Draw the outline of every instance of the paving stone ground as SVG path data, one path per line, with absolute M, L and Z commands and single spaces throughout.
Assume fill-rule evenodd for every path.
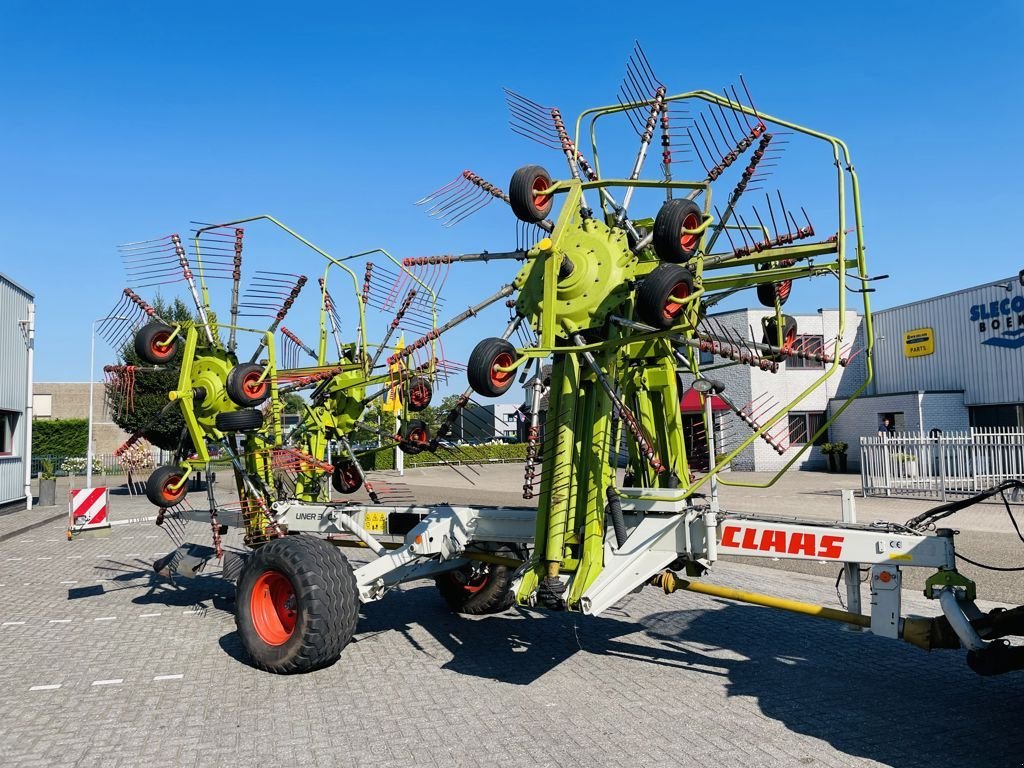
M 452 615 L 430 582 L 411 583 L 362 609 L 357 636 L 336 665 L 309 675 L 280 677 L 250 668 L 235 634 L 232 587 L 211 574 L 171 584 L 152 575 L 151 561 L 174 546 L 153 524 L 117 525 L 107 535 L 65 540 L 63 521 L 53 521 L 0 541 L 0 764 L 4 766 L 544 766 L 1019 766 L 1024 754 L 1024 730 L 1020 726 L 1024 673 L 982 679 L 967 669 L 961 652 L 928 652 L 819 621 L 688 593 L 669 595 L 647 587 L 598 618 L 517 610 L 484 619 Z M 722 562 L 712 571 L 713 582 L 837 605 L 832 578 Z M 52 515 L 53 509 L 0 517 L 0 536 Z M 144 502 L 113 496 L 115 520 L 151 513 Z M 907 590 L 905 609 L 931 615 L 938 607 Z M 208 543 L 207 528 L 189 522 L 187 539 Z

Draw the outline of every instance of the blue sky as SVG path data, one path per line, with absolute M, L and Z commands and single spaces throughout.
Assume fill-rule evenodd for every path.
M 88 368 L 89 322 L 111 309 L 124 280 L 115 244 L 188 229 L 188 222 L 272 213 L 337 255 L 382 245 L 399 256 L 507 248 L 513 231 L 511 215 L 495 206 L 453 229 L 440 228 L 411 203 L 469 167 L 503 187 L 516 166 L 538 161 L 563 174 L 560 156 L 510 134 L 501 89 L 505 85 L 569 114 L 612 101 L 634 39 L 638 39 L 670 92 L 723 87 L 743 72 L 761 109 L 845 138 L 860 174 L 870 269 L 893 277 L 878 286 L 874 306 L 889 306 L 1015 274 L 1024 264 L 1020 249 L 1022 82 L 1019 54 L 1024 6 L 1018 2 L 899 4 L 784 3 L 713 10 L 714 4 L 658 4 L 634 18 L 623 18 L 621 3 L 554 6 L 417 5 L 144 3 L 45 3 L 6 1 L 0 21 L 0 233 L 0 269 L 38 295 L 37 380 L 85 380 Z M 450 273 L 449 307 L 461 307 L 489 293 L 511 275 L 467 265 Z M 459 330 L 447 349 L 464 361 L 476 339 L 500 332 L 504 321 L 493 313 Z M 830 301 L 814 289 L 794 292 L 792 309 L 811 312 Z M 627 166 L 635 146 L 612 147 L 607 161 Z M 782 187 L 791 201 L 801 203 L 800 190 Z

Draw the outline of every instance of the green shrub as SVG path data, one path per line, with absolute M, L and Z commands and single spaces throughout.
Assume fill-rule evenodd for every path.
M 406 454 L 404 458 L 404 467 L 409 468 L 418 466 L 439 464 L 443 461 L 469 463 L 486 463 L 491 460 L 525 461 L 527 444 L 523 443 L 511 444 L 493 443 L 481 445 L 456 445 L 453 450 L 439 449 L 437 453 L 426 451 L 414 455 Z M 395 469 L 394 449 L 385 449 L 374 454 L 372 463 L 368 460 L 364 462 L 364 466 L 378 470 Z
M 41 456 L 45 455 L 54 456 L 81 456 L 87 452 L 88 429 L 88 421 L 84 419 L 58 419 L 56 420 L 37 420 L 33 421 L 32 450 L 34 455 Z

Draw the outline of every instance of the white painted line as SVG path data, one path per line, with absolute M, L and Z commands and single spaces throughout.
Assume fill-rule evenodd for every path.
M 158 552 L 152 553 L 156 556 L 162 556 L 168 554 L 170 554 L 166 551 L 160 551 L 162 552 Z
M 129 536 L 125 536 L 121 538 L 123 539 L 121 540 L 131 540 L 135 537 Z
M 185 615 L 201 615 L 205 612 L 201 610 L 188 609 L 182 612 Z
M 128 557 L 141 557 L 143 553 L 130 553 L 124 556 Z
M 183 678 L 183 674 L 172 674 L 168 675 L 158 675 L 153 678 L 154 681 L 175 680 L 179 680 Z
M 161 615 L 160 611 L 155 613 L 151 613 L 141 614 L 139 618 L 156 617 Z
M 37 560 L 52 560 L 53 558 L 49 556 L 41 556 L 37 557 Z
M 61 581 L 60 584 L 65 585 L 75 584 L 78 583 L 77 580 L 68 580 L 66 581 Z
M 36 541 L 33 539 L 21 539 L 21 542 L 24 543 L 30 543 Z
M 46 685 L 36 685 L 29 688 L 30 691 L 36 691 L 53 690 L 61 688 L 61 684 L 50 684 Z
M 49 542 L 56 542 L 59 540 L 57 539 L 47 539 L 44 541 Z
M 96 622 L 116 620 L 117 616 L 111 616 L 109 617 L 100 617 L 92 619 Z
M 91 683 L 92 686 L 109 685 L 113 685 L 120 684 L 124 682 L 124 678 L 117 678 L 119 679 L 98 680 Z
M 24 558 L 16 557 L 14 558 L 9 558 L 8 557 L 7 562 L 13 562 L 20 561 Z
M 157 538 L 157 535 L 146 535 L 143 537 L 149 539 L 153 538 Z
M 49 620 L 48 624 L 49 623 L 69 623 L 73 620 L 69 619 L 59 619 L 57 620 Z
M 108 558 L 113 557 L 113 555 L 107 554 L 97 554 L 96 557 L 99 558 Z
M 69 559 L 81 559 L 84 557 L 81 555 L 71 555 L 70 554 Z
M 3 622 L 0 626 L 6 626 L 23 625 L 27 622 L 23 621 L 6 621 L 8 622 Z

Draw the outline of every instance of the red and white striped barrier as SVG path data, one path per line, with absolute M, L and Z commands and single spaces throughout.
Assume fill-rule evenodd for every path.
M 108 516 L 108 493 L 106 487 L 70 490 L 68 529 L 76 532 L 84 530 L 110 527 L 110 522 Z

